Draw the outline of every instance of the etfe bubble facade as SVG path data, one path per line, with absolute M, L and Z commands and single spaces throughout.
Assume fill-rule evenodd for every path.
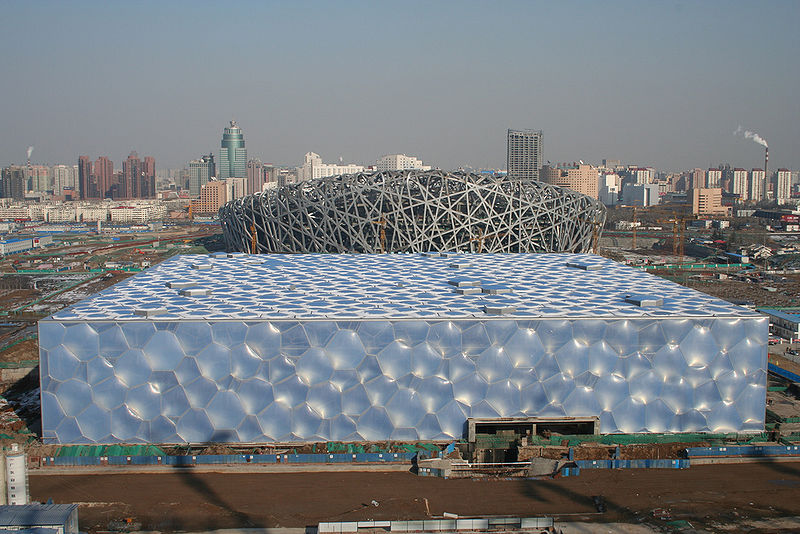
M 578 256 L 586 269 L 565 266 L 577 255 L 516 255 L 459 255 L 457 263 L 449 256 L 249 256 L 185 257 L 173 259 L 40 322 L 43 437 L 50 443 L 137 443 L 431 440 L 462 438 L 468 417 L 600 417 L 600 432 L 763 432 L 765 415 L 767 318 L 593 255 Z M 469 278 L 494 289 L 499 282 L 512 291 L 505 294 L 458 294 L 452 281 Z M 631 288 L 659 294 L 664 305 L 650 309 L 629 304 Z M 240 277 L 263 308 L 253 308 L 237 296 Z M 364 291 L 339 308 L 325 304 L 328 295 Z M 196 297 L 181 296 L 188 282 L 212 293 Z M 499 304 L 509 311 L 503 316 L 486 315 L 486 303 Z M 569 308 L 559 308 L 554 301 L 560 287 L 562 301 L 573 295 Z M 595 305 L 579 295 L 594 285 Z M 259 267 L 273 274 L 258 283 Z M 599 284 L 607 276 L 621 278 L 615 284 Z

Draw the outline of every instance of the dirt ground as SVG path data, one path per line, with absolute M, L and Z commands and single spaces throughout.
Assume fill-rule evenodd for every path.
M 639 459 L 676 459 L 684 457 L 683 451 L 688 447 L 698 447 L 709 446 L 709 442 L 694 442 L 690 443 L 675 443 L 624 445 L 620 446 L 620 459 L 626 460 Z M 580 446 L 572 447 L 574 460 L 599 460 L 612 459 L 616 447 L 612 445 L 585 443 Z M 527 450 L 520 450 L 520 461 L 525 461 L 532 457 L 539 457 L 551 459 L 561 459 L 566 457 L 570 447 L 561 447 L 549 446 L 547 447 L 532 447 Z
M 778 354 L 769 354 L 768 356 L 769 362 L 777 365 L 786 370 L 796 374 L 800 374 L 800 364 L 786 358 Z
M 800 304 L 800 275 L 783 275 L 787 279 L 783 282 L 773 281 L 765 281 L 762 285 L 776 288 L 777 292 L 771 292 L 764 289 L 760 285 L 736 280 L 718 280 L 712 279 L 704 281 L 690 280 L 683 284 L 691 288 L 723 299 L 744 300 L 752 302 L 756 306 L 796 306 Z
M 0 291 L 0 309 L 9 310 L 25 304 L 33 300 L 42 294 L 39 290 L 26 289 L 5 289 Z
M 447 480 L 397 472 L 249 473 L 201 473 L 183 468 L 159 474 L 128 474 L 68 475 L 40 472 L 30 476 L 31 497 L 36 501 L 79 502 L 80 530 L 92 533 L 107 529 L 109 522 L 129 517 L 144 530 L 184 531 L 245 527 L 294 527 L 314 525 L 318 522 L 375 519 L 421 519 L 449 512 L 464 515 L 556 516 L 564 520 L 623 521 L 660 524 L 662 520 L 654 517 L 654 509 L 665 509 L 656 514 L 690 521 L 696 527 L 756 518 L 793 516 L 800 514 L 800 462 L 697 466 L 684 470 L 583 470 L 579 476 L 552 480 Z M 598 514 L 591 498 L 603 495 L 608 511 Z
M 14 362 L 34 360 L 38 360 L 39 354 L 38 341 L 35 339 L 30 339 L 21 342 L 6 350 L 0 353 L 0 361 L 5 362 Z

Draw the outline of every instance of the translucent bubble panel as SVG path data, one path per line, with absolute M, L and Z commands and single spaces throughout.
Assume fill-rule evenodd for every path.
M 484 317 L 464 319 L 253 320 L 133 320 L 96 321 L 69 319 L 69 312 L 40 322 L 43 436 L 49 443 L 161 443 L 221 441 L 243 443 L 294 441 L 432 440 L 461 438 L 467 417 L 598 416 L 602 432 L 756 432 L 764 429 L 766 380 L 767 320 L 743 309 L 740 317 L 665 317 L 514 319 Z
M 425 240 L 425 252 L 409 254 L 216 254 L 175 257 L 40 321 L 40 340 L 43 428 L 46 441 L 65 443 L 156 442 L 268 442 L 336 440 L 424 440 L 460 438 L 468 417 L 599 417 L 601 432 L 760 432 L 764 426 L 766 370 L 767 319 L 757 313 L 594 255 L 557 253 L 476 254 L 428 251 L 473 249 L 518 250 L 508 240 L 531 241 L 530 232 L 548 234 L 540 217 L 518 231 L 501 223 L 503 236 L 493 235 L 488 225 L 477 233 L 450 216 L 434 215 L 442 241 Z M 479 221 L 494 217 L 474 194 L 511 185 L 496 180 L 466 182 L 433 173 L 425 176 L 387 176 L 381 210 L 392 206 L 388 196 L 395 186 L 481 211 Z M 426 228 L 430 205 L 420 212 L 362 213 L 366 231 L 379 240 L 378 219 L 385 218 L 387 249 L 393 249 L 400 234 L 395 225 L 405 216 L 413 227 Z M 574 244 L 585 249 L 592 229 L 587 218 L 580 230 L 573 219 L 557 222 L 558 234 L 581 236 Z M 503 222 L 510 204 L 491 192 Z M 341 228 L 324 226 L 325 235 L 344 238 Z M 376 202 L 341 204 L 368 211 Z M 313 216 L 313 221 L 327 225 L 333 219 Z M 255 220 L 260 239 L 265 221 Z M 380 241 L 363 241 L 365 251 Z
M 267 361 L 278 355 L 298 357 L 313 347 L 329 354 L 333 371 L 357 368 L 367 354 L 377 355 L 394 340 L 401 344 L 389 352 L 412 348 L 411 372 L 425 372 L 436 363 L 430 357 L 480 356 L 489 345 L 510 347 L 504 358 L 515 365 L 536 365 L 545 350 L 557 355 L 556 366 L 577 376 L 589 365 L 592 369 L 605 364 L 586 359 L 597 350 L 609 350 L 624 356 L 640 352 L 652 353 L 667 344 L 683 343 L 689 335 L 692 343 L 680 356 L 697 365 L 709 365 L 716 353 L 745 347 L 749 332 L 734 321 L 720 332 L 696 329 L 690 318 L 759 317 L 756 313 L 596 255 L 556 253 L 473 254 L 437 253 L 401 254 L 215 254 L 208 256 L 177 256 L 61 311 L 42 325 L 47 350 L 67 351 L 74 359 L 64 361 L 63 373 L 84 361 L 82 354 L 98 352 L 109 358 L 119 357 L 134 347 L 145 354 L 148 365 L 163 370 L 175 368 L 182 353 L 196 358 L 201 373 L 214 379 L 232 369 L 236 378 L 249 377 L 254 371 L 254 356 Z M 606 318 L 659 318 L 664 320 L 643 330 L 621 322 L 612 330 L 607 329 Z M 639 306 L 628 301 L 631 294 L 659 295 L 661 306 Z M 547 319 L 547 324 L 520 332 L 512 320 Z M 106 320 L 115 324 L 96 332 L 86 324 Z M 201 291 L 192 297 L 180 293 L 186 283 Z M 157 329 L 156 322 L 177 322 L 172 330 Z M 195 321 L 215 321 L 213 328 L 200 328 Z M 478 320 L 470 326 L 456 325 L 454 320 Z M 304 320 L 302 329 L 286 320 Z M 336 322 L 355 319 L 349 327 Z M 584 318 L 579 324 L 566 320 Z M 137 365 L 129 353 L 124 357 Z

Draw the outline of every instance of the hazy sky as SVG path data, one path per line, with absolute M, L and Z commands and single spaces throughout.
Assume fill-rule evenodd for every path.
M 327 161 L 370 163 L 385 153 L 408 153 L 440 167 L 505 167 L 505 129 L 543 129 L 545 160 L 599 162 L 603 157 L 673 170 L 728 163 L 749 168 L 763 165 L 763 148 L 732 133 L 739 125 L 757 132 L 770 143 L 770 167 L 800 168 L 800 1 L 702 2 L 436 1 L 322 2 L 4 1 L 0 5 L 0 75 L 2 79 L 0 165 L 24 162 L 27 145 L 34 145 L 34 163 L 76 162 L 79 154 L 111 156 L 117 167 L 132 149 L 155 157 L 158 168 L 179 167 L 203 153 L 218 152 L 223 127 L 234 117 L 244 131 L 249 156 L 280 164 L 298 165 L 306 151 L 316 151 Z

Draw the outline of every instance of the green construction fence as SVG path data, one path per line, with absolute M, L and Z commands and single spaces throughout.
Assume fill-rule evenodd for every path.
M 152 445 L 98 445 L 94 446 L 82 445 L 75 445 L 71 446 L 60 446 L 54 456 L 63 457 L 90 457 L 113 456 L 166 456 L 164 450 L 159 447 Z

